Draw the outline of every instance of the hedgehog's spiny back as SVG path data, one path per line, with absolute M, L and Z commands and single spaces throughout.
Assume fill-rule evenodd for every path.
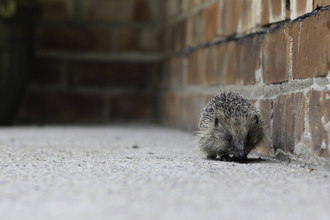
M 249 112 L 257 112 L 256 108 L 250 103 L 250 101 L 245 98 L 244 98 L 239 94 L 231 92 L 227 93 L 222 93 L 214 96 L 203 109 L 201 114 L 201 118 L 199 124 L 200 129 L 205 128 L 211 123 L 214 123 L 214 115 L 216 110 L 219 110 L 224 113 L 225 117 L 228 118 L 238 118 L 244 116 Z

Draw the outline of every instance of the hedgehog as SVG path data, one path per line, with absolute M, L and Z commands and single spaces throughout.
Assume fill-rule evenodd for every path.
M 213 97 L 202 110 L 199 123 L 199 130 L 196 137 L 198 147 L 202 152 L 206 153 L 208 159 L 217 159 L 218 156 L 221 161 L 239 161 L 246 160 L 250 151 L 254 149 L 263 142 L 265 134 L 264 129 L 264 121 L 261 115 L 255 106 L 247 99 L 243 97 L 238 93 L 230 92 L 224 92 Z

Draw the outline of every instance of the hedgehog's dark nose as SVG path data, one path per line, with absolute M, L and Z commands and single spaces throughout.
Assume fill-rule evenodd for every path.
M 247 158 L 247 154 L 246 156 L 245 152 L 239 152 L 238 155 L 238 159 L 242 160 L 246 160 Z

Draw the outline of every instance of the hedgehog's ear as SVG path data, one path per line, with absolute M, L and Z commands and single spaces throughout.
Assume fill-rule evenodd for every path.
M 219 124 L 219 120 L 216 116 L 215 118 L 215 126 L 218 126 Z
M 255 115 L 254 119 L 257 125 L 259 123 L 259 119 L 257 115 Z

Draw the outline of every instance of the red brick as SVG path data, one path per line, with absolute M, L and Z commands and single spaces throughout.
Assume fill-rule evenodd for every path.
M 295 138 L 295 144 L 297 147 L 297 144 L 301 143 L 303 147 L 304 140 L 305 122 L 306 97 L 303 92 L 299 92 L 295 94 L 294 98 L 292 116 L 294 119 L 295 120 L 294 133 L 293 137 Z
M 194 22 L 195 16 L 193 15 L 189 17 L 188 17 L 186 21 L 186 30 L 185 43 L 185 47 L 190 46 L 191 46 L 195 43 L 193 43 L 194 30 Z
M 116 62 L 80 62 L 78 61 L 69 63 L 68 68 L 68 76 L 70 85 L 77 86 L 97 86 L 101 87 L 110 86 L 133 86 L 144 87 L 147 85 L 148 75 L 149 77 L 148 69 L 150 65 L 145 63 Z
M 102 22 L 122 23 L 137 22 L 156 22 L 156 8 L 157 6 L 155 1 L 149 0 L 122 0 L 118 1 L 100 0 L 88 0 L 80 3 L 83 12 L 83 16 L 85 20 L 97 21 Z
M 198 84 L 198 68 L 199 52 L 200 54 L 199 50 L 196 50 L 192 52 L 188 55 L 188 72 L 187 81 L 188 85 Z
M 61 69 L 62 64 L 59 60 L 49 59 L 37 59 L 34 71 L 33 72 L 31 77 L 31 81 L 32 83 L 43 84 L 58 84 L 60 83 L 62 70 Z
M 191 122 L 190 114 L 188 110 L 187 112 L 189 106 L 188 105 L 188 98 L 186 98 L 190 95 L 186 94 L 181 94 L 180 97 L 180 108 L 179 106 L 180 112 L 180 117 L 181 127 L 185 129 L 188 129 Z
M 166 51 L 170 51 L 174 50 L 174 26 L 170 26 L 166 28 L 165 28 L 164 45 L 164 49 L 166 53 Z
M 177 112 L 177 105 L 175 105 L 175 101 L 173 100 L 174 96 L 174 95 L 166 93 L 162 95 L 161 104 L 162 104 L 160 110 L 161 108 L 162 116 L 162 122 L 166 124 L 170 124 L 173 123 L 175 117 Z
M 189 130 L 193 130 L 194 126 L 194 124 L 193 124 L 195 120 L 194 115 L 194 111 L 196 111 L 196 109 L 193 109 L 193 95 L 191 94 L 187 94 L 183 96 L 183 111 L 187 112 L 186 116 L 184 116 L 184 128 Z
M 191 18 L 188 18 L 187 36 L 186 40 L 187 42 L 186 44 L 190 46 L 193 45 L 195 45 L 201 42 L 202 34 L 202 24 L 201 22 L 202 18 L 202 14 L 203 13 L 199 12 L 189 17 Z M 191 25 L 191 30 L 189 29 L 189 25 Z
M 185 107 L 184 112 L 188 113 L 184 124 L 186 129 L 191 130 L 198 130 L 198 127 L 200 116 L 201 111 L 204 107 L 208 100 L 207 101 L 208 96 L 207 95 L 193 94 L 189 94 L 185 96 Z
M 261 24 L 262 26 L 267 25 L 271 23 L 282 21 L 289 18 L 290 10 L 288 1 L 291 1 L 289 0 L 262 0 L 262 11 Z
M 140 50 L 144 52 L 156 52 L 160 51 L 160 43 L 158 42 L 162 42 L 160 39 L 160 34 L 158 30 L 150 29 L 143 29 L 142 31 L 141 29 L 139 45 L 140 45 Z
M 270 14 L 271 14 L 270 10 L 270 6 L 269 1 L 271 0 L 262 0 L 261 17 L 261 24 L 262 26 L 266 25 L 270 23 Z
M 181 8 L 180 9 L 182 13 L 187 11 L 189 6 L 188 2 L 189 4 L 189 0 L 181 0 Z
M 265 124 L 265 130 L 266 136 L 264 142 L 258 149 L 259 152 L 266 154 L 268 154 L 272 148 L 271 141 L 272 132 L 271 127 L 272 116 L 273 106 L 273 100 L 258 100 L 255 105 L 257 106 L 259 110 L 263 117 Z
M 260 49 L 261 42 L 260 38 L 257 34 L 252 36 L 243 38 L 242 39 L 238 41 L 238 56 L 237 71 L 238 79 L 239 83 L 244 85 L 255 84 L 256 82 L 255 72 L 260 69 L 260 55 L 261 47 Z
M 102 0 L 90 0 L 88 1 L 84 1 L 82 4 L 83 15 L 86 20 L 113 22 L 123 23 L 132 21 L 135 0 L 110 1 Z
M 180 56 L 175 57 L 171 58 L 171 65 L 170 69 L 171 81 L 171 85 L 174 86 L 181 86 L 183 83 L 183 58 Z
M 168 106 L 169 114 L 170 112 L 170 117 L 169 119 L 172 125 L 177 126 L 181 126 L 182 122 L 181 121 L 182 112 L 180 111 L 181 105 L 181 98 L 180 94 L 176 93 L 172 94 L 171 95 L 171 101 Z
M 296 1 L 296 7 L 293 9 L 298 11 L 297 12 L 297 13 L 301 14 L 299 13 L 303 14 L 307 12 L 306 9 L 306 5 L 308 4 L 306 4 L 308 0 L 298 0 L 300 1 Z
M 198 74 L 198 80 L 199 78 L 198 84 L 203 85 L 207 85 L 207 58 L 206 60 L 207 54 L 207 48 L 201 48 L 200 51 L 199 63 Z
M 286 8 L 285 7 L 286 0 L 273 0 L 271 1 L 272 13 L 273 17 L 281 17 L 282 13 L 282 8 Z M 281 20 L 280 18 L 279 20 Z
M 163 61 L 161 65 L 160 81 L 159 83 L 161 87 L 166 87 L 171 85 L 171 64 L 170 59 L 167 59 Z
M 187 100 L 188 95 L 186 95 L 178 93 L 163 93 L 161 94 L 160 105 L 159 109 L 161 112 L 161 119 L 163 123 L 174 126 L 188 129 L 192 130 L 193 124 L 192 119 L 190 115 L 190 109 L 189 111 L 190 105 L 188 98 Z
M 311 90 L 310 93 L 309 117 L 309 131 L 311 135 L 310 148 L 312 152 L 319 156 L 325 157 L 326 159 L 330 160 L 330 151 L 329 153 L 330 145 L 329 141 L 330 139 L 330 110 L 329 112 L 330 106 L 330 92 L 322 91 Z
M 330 5 L 330 0 L 314 0 L 313 3 L 313 9 L 319 8 L 321 7 L 325 7 Z
M 43 25 L 38 28 L 37 35 L 37 45 L 38 49 L 46 50 L 61 51 L 84 52 L 110 52 L 110 33 L 107 29 L 99 28 L 84 28 L 80 27 L 63 25 L 59 26 L 53 25 Z
M 286 149 L 287 151 L 292 153 L 295 148 L 299 143 L 303 145 L 303 139 L 304 141 L 303 135 L 305 127 L 304 125 L 305 111 L 305 98 L 304 94 L 302 92 L 294 94 L 290 94 L 286 96 L 286 131 L 285 135 L 286 139 Z
M 179 94 L 179 112 L 178 117 L 180 118 L 177 118 L 178 124 L 181 128 L 187 128 L 187 124 L 189 124 L 189 120 L 192 120 L 189 118 L 189 114 L 187 114 L 187 107 L 186 109 L 187 99 L 186 100 L 187 95 L 185 94 Z
M 233 35 L 235 34 L 237 29 L 240 12 L 241 6 L 241 1 L 239 0 L 232 0 L 228 1 L 223 1 L 223 2 L 220 8 L 220 21 L 218 30 L 218 34 L 221 36 L 228 36 Z
M 193 95 L 191 94 L 185 94 L 182 99 L 183 105 L 183 111 L 186 112 L 187 112 L 187 114 L 183 116 L 183 128 L 189 130 L 193 130 L 194 126 L 194 124 L 193 124 L 195 120 L 194 116 L 194 112 L 197 110 L 192 108 L 193 106 Z M 189 110 L 191 109 L 192 111 Z
M 194 8 L 192 7 L 198 6 L 201 2 L 201 0 L 188 0 L 188 5 L 189 9 Z
M 292 20 L 302 15 L 312 11 L 313 9 L 313 1 L 309 0 L 290 0 L 291 20 L 292 18 Z
M 207 64 L 206 76 L 206 80 L 208 85 L 213 85 L 219 83 L 217 82 L 218 64 L 218 45 L 212 45 L 206 49 L 205 59 Z
M 162 71 L 161 75 L 160 84 L 162 87 L 169 87 L 173 85 L 173 82 L 171 81 L 177 81 L 172 78 L 175 77 L 175 74 L 173 70 L 175 68 L 173 67 L 175 62 L 173 60 L 176 58 L 168 58 L 162 62 Z
M 168 18 L 178 15 L 178 14 L 180 10 L 180 1 L 176 0 L 166 0 L 167 8 L 166 7 L 167 14 L 167 18 Z
M 182 84 L 182 79 L 183 81 L 182 74 L 182 60 L 180 56 L 176 57 L 172 57 L 165 60 L 163 62 L 162 74 L 160 84 L 162 87 L 179 86 Z
M 329 21 L 330 17 L 330 11 L 328 10 L 316 14 L 312 16 L 301 21 L 298 21 L 292 24 L 293 52 L 292 68 L 293 74 L 293 78 L 308 78 L 318 76 L 326 76 L 330 68 L 330 25 Z
M 273 140 L 275 149 L 280 148 L 287 152 L 292 153 L 299 143 L 303 146 L 304 136 L 304 132 L 305 126 L 304 126 L 306 98 L 302 92 L 299 92 L 295 94 L 289 94 L 285 96 L 280 96 L 274 100 L 273 126 Z
M 219 17 L 218 19 L 219 13 L 219 3 L 217 2 L 205 8 L 202 12 L 203 30 L 203 40 L 205 41 L 209 41 L 213 39 L 216 35 L 218 24 Z
M 181 110 L 180 112 L 181 104 L 181 98 L 179 94 L 175 93 L 164 93 L 161 95 L 160 102 L 160 106 L 159 110 L 161 111 L 161 119 L 163 123 L 176 126 L 180 126 L 182 118 L 181 117 Z
M 155 17 L 152 15 L 156 13 L 152 10 L 155 10 L 155 8 L 153 4 L 155 4 L 154 1 L 148 0 L 135 0 L 135 4 L 134 9 L 133 16 L 132 16 L 134 21 L 137 22 L 148 22 L 155 21 Z
M 286 129 L 285 138 L 285 147 L 286 151 L 293 153 L 293 151 L 295 143 L 294 134 L 295 123 L 295 119 L 293 116 L 294 112 L 293 108 L 296 106 L 293 106 L 293 102 L 294 94 L 290 94 L 286 96 L 286 116 L 285 125 Z M 304 112 L 304 108 L 299 110 L 303 110 Z M 274 121 L 276 124 L 276 119 Z
M 217 70 L 218 70 L 217 78 L 218 80 L 218 84 L 224 85 L 227 84 L 236 84 L 237 80 L 237 41 L 228 41 L 230 42 L 225 42 L 220 44 L 218 48 L 218 61 L 217 59 L 218 66 Z
M 160 18 L 162 21 L 166 21 L 168 12 L 167 7 L 167 0 L 163 0 L 165 1 L 161 1 L 160 4 L 160 9 L 161 7 L 160 12 Z
M 97 95 L 81 94 L 70 93 L 62 92 L 49 92 L 41 91 L 39 92 L 29 92 L 26 99 L 23 109 L 23 114 L 22 118 L 26 120 L 47 121 L 71 121 L 102 120 L 103 104 L 103 98 Z
M 117 40 L 118 50 L 122 52 L 155 52 L 159 50 L 159 45 L 158 32 L 157 30 L 149 29 L 120 29 L 122 30 L 118 30 Z
M 123 51 L 136 51 L 140 50 L 140 44 L 139 46 L 140 36 L 140 30 L 133 29 L 128 29 L 124 30 L 120 30 L 119 29 L 117 38 L 118 42 L 117 44 L 118 46 L 118 50 Z
M 200 84 L 205 85 L 206 83 L 206 62 L 204 58 L 205 53 L 205 49 L 201 48 L 191 52 L 188 56 L 188 64 L 189 62 L 188 68 L 188 72 L 187 83 L 190 85 L 195 85 L 197 84 L 202 85 Z
M 169 107 L 170 105 L 167 97 L 167 93 L 161 93 L 159 96 L 158 104 L 158 108 L 156 109 L 159 111 L 158 114 L 157 112 L 159 121 L 163 123 L 167 123 L 169 121 L 169 117 L 168 115 L 169 111 Z
M 110 98 L 110 118 L 116 120 L 122 120 L 143 119 L 151 119 L 152 115 L 151 104 L 151 97 L 148 95 L 141 95 L 136 94 L 132 95 L 119 95 L 111 97 Z
M 176 50 L 180 50 L 184 48 L 185 46 L 186 27 L 186 21 L 184 20 L 182 21 L 181 21 L 174 26 L 174 49 Z
M 286 116 L 286 97 L 287 96 L 283 95 L 278 97 L 274 100 L 273 109 L 273 145 L 275 149 L 279 149 L 286 150 L 286 123 L 285 124 Z
M 243 0 L 240 5 L 241 7 L 240 12 L 239 23 L 241 24 L 237 32 L 241 33 L 245 33 L 251 31 L 256 25 L 254 19 L 254 15 L 257 13 L 253 10 L 255 10 L 253 7 L 254 2 L 250 0 L 249 1 Z
M 75 3 L 71 0 L 50 0 L 43 3 L 43 18 L 46 20 L 53 20 L 72 19 L 73 17 L 73 3 Z
M 267 33 L 263 36 L 262 41 L 262 59 L 263 75 L 263 79 L 265 84 L 279 83 L 283 82 L 288 81 L 288 75 L 290 60 L 290 42 L 289 29 L 287 25 L 278 28 Z

